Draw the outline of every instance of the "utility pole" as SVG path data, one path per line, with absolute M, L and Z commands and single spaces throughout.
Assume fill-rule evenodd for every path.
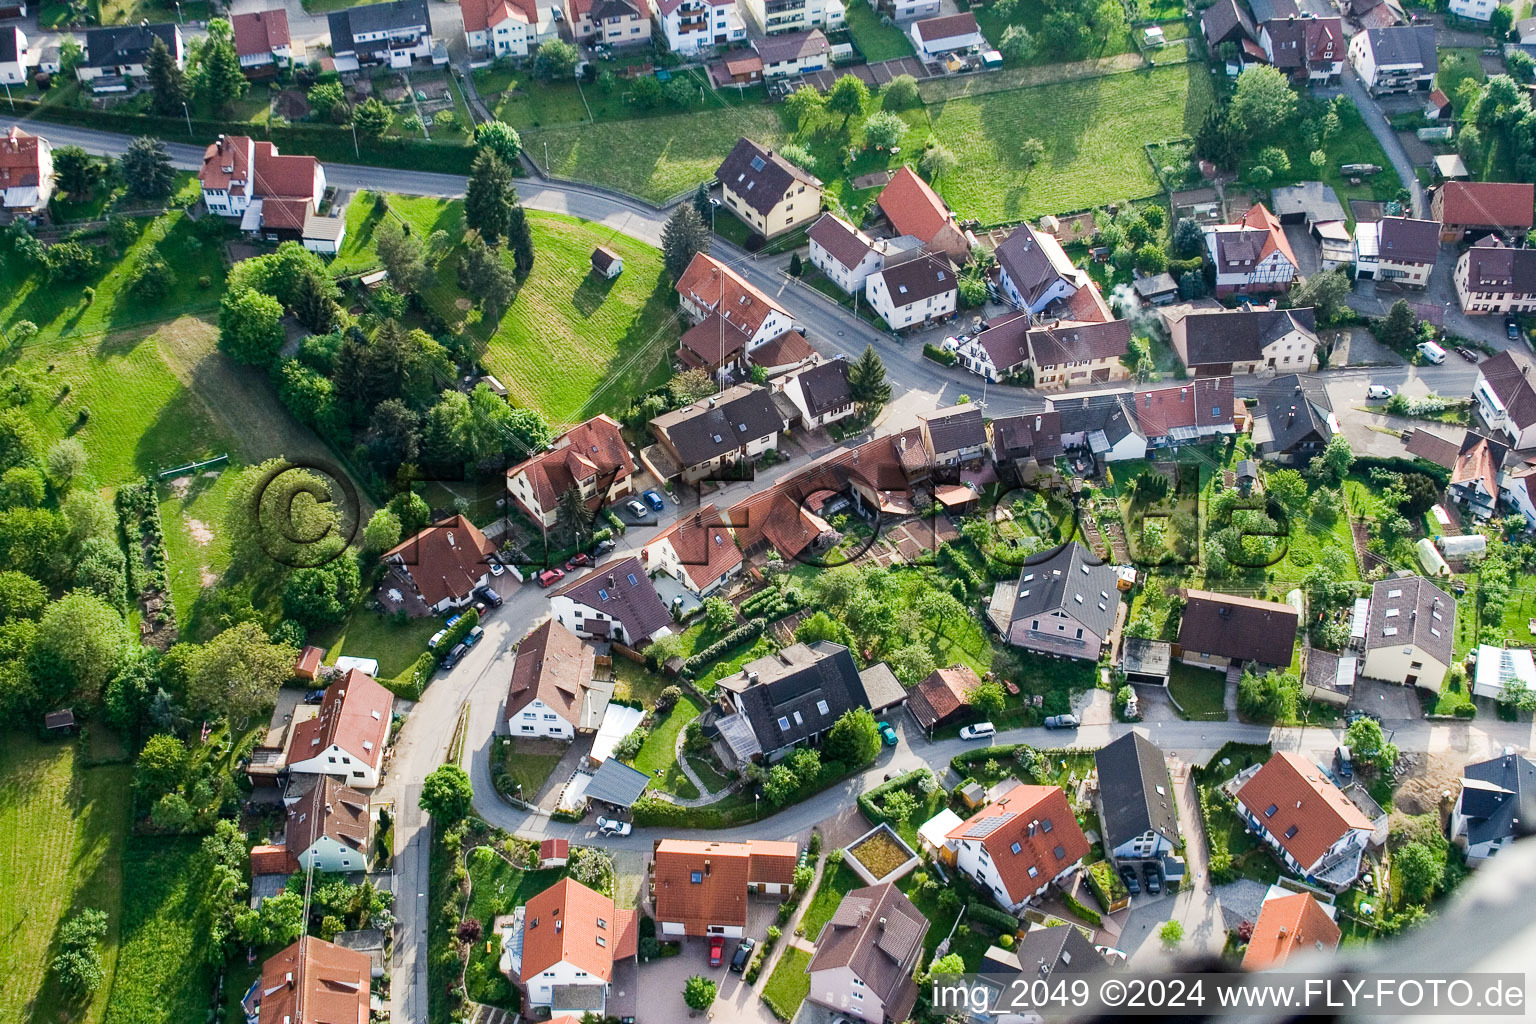
M 186 101 L 182 101 L 183 108 L 188 130 L 189 138 L 193 137 L 193 133 L 191 123 L 189 110 Z
M 360 160 L 360 152 L 354 119 L 350 126 L 354 143 L 355 157 Z

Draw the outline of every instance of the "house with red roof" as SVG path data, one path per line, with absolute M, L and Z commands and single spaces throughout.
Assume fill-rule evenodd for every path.
M 567 0 L 567 12 L 575 39 L 581 43 L 605 45 L 614 48 L 648 45 L 651 40 L 651 7 L 647 0 Z
M 12 126 L 0 140 L 0 203 L 7 212 L 22 213 L 46 209 L 54 189 L 52 147 L 47 140 Z
M 1284 292 L 1289 290 L 1298 272 L 1298 263 L 1278 219 L 1261 203 L 1255 205 L 1234 224 L 1214 225 L 1205 230 L 1206 248 L 1216 270 L 1216 292 L 1217 296 Z
M 475 588 L 488 584 L 490 577 L 490 559 L 497 549 L 472 522 L 462 515 L 457 515 L 427 527 L 382 555 L 380 559 L 402 571 L 430 614 L 465 607 L 473 601 Z
M 354 668 L 328 687 L 316 715 L 295 723 L 288 753 L 289 772 L 335 776 L 352 788 L 365 790 L 377 787 L 383 768 L 384 752 L 389 740 L 393 706 L 391 693 L 370 676 Z
M 1281 967 L 1292 958 L 1308 955 L 1320 957 L 1337 949 L 1342 934 L 1333 917 L 1333 908 L 1325 906 L 1309 893 L 1290 893 L 1277 886 L 1271 888 L 1262 904 L 1242 961 L 1244 971 L 1261 971 Z
M 633 1017 L 636 996 L 633 965 L 638 946 L 638 918 L 636 910 L 616 907 L 613 900 L 571 878 L 564 878 L 518 907 L 502 941 L 503 961 L 509 974 L 523 992 L 525 1005 L 546 1009 L 550 1015 L 594 1013 L 599 1016 Z M 624 1007 L 614 1002 L 615 995 L 627 996 Z
M 578 730 L 593 731 L 599 727 L 612 694 L 611 685 L 594 687 L 596 650 L 554 619 L 546 619 L 518 642 L 503 715 L 513 736 L 572 740 Z
M 1431 217 L 1440 222 L 1442 242 L 1459 242 L 1468 235 L 1478 237 L 1490 233 L 1512 239 L 1523 238 L 1531 229 L 1536 208 L 1536 185 L 1528 183 L 1447 181 L 1436 190 L 1431 201 Z
M 689 839 L 663 839 L 655 841 L 649 881 L 649 893 L 660 938 L 676 940 L 688 937 L 720 936 L 726 938 L 742 938 L 747 921 L 749 893 L 777 895 L 790 892 L 800 850 L 795 842 L 756 840 L 725 842 Z
M 545 40 L 557 37 L 559 24 L 553 17 L 554 6 L 541 7 L 533 0 L 459 0 L 467 44 L 471 50 L 494 57 L 528 57 Z
M 370 955 L 306 935 L 264 962 L 259 982 L 244 999 L 245 1018 L 255 1024 L 366 1024 L 370 1019 L 370 996 L 372 965 Z
M 1347 796 L 1317 764 L 1293 751 L 1280 751 L 1263 764 L 1245 769 L 1229 784 L 1240 816 L 1275 852 L 1289 870 L 1307 882 L 1341 892 L 1358 877 L 1364 853 L 1378 825 Z
M 1175 386 L 1136 393 L 1134 398 L 1138 423 L 1150 449 L 1201 442 L 1219 434 L 1236 433 L 1235 419 L 1237 406 L 1233 377 L 1223 376 L 1194 379 Z
M 948 667 L 937 669 L 910 691 L 909 710 L 924 729 L 929 730 L 952 719 L 970 704 L 970 694 L 982 683 L 974 670 L 961 662 Z
M 681 309 L 693 325 L 682 336 L 677 356 L 687 367 L 701 367 L 714 372 L 723 368 L 744 367 L 746 357 L 755 349 L 794 329 L 794 320 L 790 313 L 723 263 L 704 253 L 697 253 L 676 284 Z
M 620 424 L 603 413 L 571 428 L 555 439 L 549 450 L 532 456 L 507 471 L 507 494 L 528 515 L 546 528 L 556 526 L 561 495 L 572 489 L 578 490 L 588 510 L 594 512 L 633 493 L 634 460 L 622 436 Z
M 326 188 L 326 178 L 322 164 L 312 156 L 284 156 L 271 142 L 257 141 L 247 136 L 221 136 L 206 148 L 199 174 L 203 200 L 210 213 L 239 219 L 242 231 L 280 240 L 296 240 L 312 251 L 326 253 L 338 252 L 345 232 L 345 216 L 320 216 L 320 210 Z
M 230 20 L 239 64 L 248 77 L 271 75 L 279 67 L 286 67 L 292 62 L 292 47 L 286 9 L 280 7 L 275 9 L 233 15 Z
M 705 46 L 726 46 L 744 41 L 746 37 L 745 21 L 734 0 L 657 0 L 657 19 L 671 51 L 681 54 L 693 54 Z M 759 77 L 761 72 L 761 58 L 757 60 Z
M 650 569 L 665 573 L 702 599 L 713 594 L 742 570 L 743 560 L 729 527 L 712 503 L 690 515 L 684 515 L 659 534 L 642 549 L 641 560 Z
M 884 188 L 876 202 L 896 234 L 914 237 L 931 250 L 942 251 L 959 265 L 969 260 L 972 242 L 959 226 L 957 218 L 927 182 L 914 172 L 911 167 L 904 165 Z
M 956 851 L 956 867 L 989 893 L 998 904 L 1015 912 L 1044 893 L 1052 883 L 1062 882 L 1081 866 L 1090 846 L 1061 788 L 1019 783 L 947 833 L 945 844 Z

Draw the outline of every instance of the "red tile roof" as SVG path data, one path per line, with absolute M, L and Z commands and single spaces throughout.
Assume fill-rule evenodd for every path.
M 978 840 L 986 850 L 1013 902 L 1021 902 L 1088 853 L 1090 847 L 1060 787 L 1031 785 L 1021 783 L 949 832 L 946 838 Z
M 400 565 L 406 569 L 424 602 L 433 607 L 446 599 L 466 600 L 489 570 L 487 560 L 496 548 L 465 516 L 457 515 L 428 527 L 384 554 L 382 558 Z
M 636 951 L 638 928 L 633 925 L 634 911 L 616 910 L 613 900 L 570 878 L 564 878 L 526 902 L 522 970 L 522 978 L 532 978 L 562 961 L 606 982 L 612 981 L 614 961 L 633 956 Z
M 552 838 L 541 841 L 539 849 L 539 857 L 541 861 L 556 859 L 563 860 L 569 858 L 570 843 L 568 839 L 560 838 Z
M 534 0 L 459 0 L 465 32 L 480 32 L 511 18 L 533 26 L 538 23 L 537 6 Z
M 4 137 L 0 139 L 0 190 L 12 188 L 37 186 L 41 184 L 41 156 L 43 148 L 47 143 L 36 136 L 27 133 L 13 125 Z
M 1323 908 L 1309 893 L 1298 893 L 1293 895 L 1268 900 L 1263 903 L 1242 963 L 1244 971 L 1259 971 L 1284 964 L 1293 954 L 1330 952 L 1339 946 L 1341 930 Z
M 656 842 L 652 875 L 656 921 L 682 923 L 688 936 L 702 936 L 710 925 L 744 927 L 747 919 L 747 886 L 753 882 L 791 882 L 799 847 L 793 842 L 770 842 L 754 840 L 742 843 L 727 843 L 699 840 L 665 839 Z
M 509 480 L 526 473 L 537 501 L 546 514 L 555 509 L 560 495 L 582 481 L 597 478 L 605 483 L 587 504 L 594 508 L 599 505 L 612 485 L 621 483 L 634 473 L 635 465 L 618 423 L 604 413 L 577 425 L 558 437 L 549 451 L 534 456 L 506 471 Z
M 290 857 L 286 844 L 267 845 L 263 844 L 253 847 L 250 852 L 250 870 L 253 878 L 260 875 L 292 874 L 297 869 L 297 865 Z
M 944 720 L 969 703 L 969 693 L 979 685 L 981 681 L 972 668 L 963 664 L 956 665 L 936 670 L 910 691 L 911 707 L 919 722 L 926 728 Z
M 199 176 L 203 189 L 229 190 L 233 194 L 242 194 L 248 190 L 251 198 L 313 200 L 319 163 L 312 155 L 283 156 L 271 142 L 255 142 L 250 137 L 228 136 L 207 146 Z
M 537 698 L 552 711 L 559 713 L 573 726 L 579 724 L 582 691 L 592 682 L 595 656 L 594 650 L 568 629 L 552 618 L 533 629 L 519 642 L 510 681 L 505 713 L 509 719 Z
M 785 332 L 777 338 L 766 342 L 748 352 L 748 361 L 755 365 L 766 367 L 784 366 L 804 361 L 814 355 L 814 351 L 804 336 L 797 331 L 791 330 Z
M 1314 866 L 1334 844 L 1353 829 L 1372 830 L 1372 824 L 1347 796 L 1313 763 L 1293 751 L 1276 752 L 1267 763 L 1236 792 L 1237 798 L 1265 827 L 1284 850 L 1304 869 Z
M 1142 392 L 1135 395 L 1137 418 L 1144 434 L 1149 437 L 1167 436 L 1176 428 L 1198 428 L 1232 427 L 1237 401 L 1232 377 L 1200 378 L 1172 387 Z
M 670 543 L 683 569 L 698 590 L 702 590 L 741 564 L 742 556 L 716 506 L 709 504 L 692 515 L 679 518 L 669 527 L 654 537 L 644 550 L 647 554 L 664 540 Z
M 370 764 L 377 770 L 382 763 L 385 744 L 390 729 L 393 699 L 391 693 L 360 669 L 353 669 L 327 688 L 317 716 L 295 724 L 289 756 L 291 762 L 303 761 L 335 745 L 356 759 Z
M 258 1024 L 368 1024 L 372 960 L 367 953 L 344 948 L 307 935 L 263 963 L 260 983 Z
M 925 243 L 930 243 L 948 223 L 952 215 L 947 206 L 932 188 L 908 166 L 903 166 L 881 192 L 878 201 L 879 206 L 899 234 L 915 236 Z M 968 14 L 963 16 L 970 19 L 974 32 L 974 18 Z M 933 19 L 939 22 L 950 19 Z
M 747 282 L 723 263 L 704 253 L 697 253 L 676 284 L 676 291 L 697 306 L 712 310 L 740 327 L 749 335 L 755 334 L 772 311 L 788 314 L 776 302 Z
M 270 54 L 273 50 L 290 45 L 290 35 L 286 9 L 279 8 L 270 10 L 235 15 L 230 19 L 237 54 L 242 57 Z
M 310 645 L 303 648 L 295 662 L 294 675 L 306 679 L 313 680 L 317 675 L 325 654 L 323 649 Z
M 1449 181 L 1442 185 L 1439 199 L 1441 224 L 1449 225 L 1530 228 L 1533 223 L 1533 212 L 1536 208 L 1536 185 L 1522 183 Z

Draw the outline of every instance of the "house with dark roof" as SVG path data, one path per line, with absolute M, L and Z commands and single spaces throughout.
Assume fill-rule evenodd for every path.
M 1476 519 L 1485 520 L 1493 516 L 1500 493 L 1500 474 L 1510 451 L 1509 444 L 1469 429 L 1464 436 L 1453 464 L 1448 489 L 1454 503 L 1464 506 Z
M 995 586 L 988 615 L 995 623 L 1005 623 L 1004 638 L 1009 644 L 1039 653 L 1096 661 L 1114 626 L 1121 599 L 1112 566 L 1098 561 L 1087 548 L 1073 540 L 1046 558 L 1023 567 L 1017 583 L 1002 582 Z
M 1028 985 L 1058 977 L 1068 977 L 1107 971 L 1110 965 L 1088 937 L 1074 925 L 1031 926 L 1010 953 L 995 946 L 987 950 L 981 970 L 987 977 L 978 979 L 983 984 L 1011 973 L 1015 964 L 1019 970 L 1013 976 L 1020 985 Z M 989 964 L 999 969 L 990 971 Z
M 1438 66 L 1434 27 L 1426 25 L 1407 25 L 1363 30 L 1355 35 L 1349 45 L 1350 60 L 1362 82 L 1373 96 L 1402 92 L 1430 92 Z
M 636 650 L 671 631 L 672 618 L 637 556 L 630 556 L 600 564 L 579 579 L 564 586 L 551 596 L 550 608 L 553 619 L 579 637 L 620 643 Z
M 1138 424 L 1150 449 L 1202 442 L 1220 434 L 1236 433 L 1235 419 L 1237 404 L 1233 379 L 1229 376 L 1199 378 L 1170 387 L 1148 390 L 1134 396 Z
M 1465 766 L 1462 786 L 1450 818 L 1449 836 L 1464 851 L 1469 865 L 1478 866 L 1517 839 L 1529 835 L 1536 826 L 1536 762 L 1506 747 L 1500 756 Z
M 747 663 L 741 670 L 717 681 L 718 711 L 711 724 L 719 740 L 715 747 L 732 765 L 754 760 L 775 761 L 787 756 L 798 744 L 817 744 L 846 711 L 871 706 L 849 649 L 825 640 L 813 644 L 795 643 L 775 653 Z
M 611 280 L 620 275 L 624 269 L 622 257 L 614 250 L 606 246 L 599 245 L 595 247 L 590 257 L 590 262 L 594 272 L 601 275 L 604 279 Z
M 1374 228 L 1375 244 L 1373 252 L 1362 252 L 1357 243 L 1356 273 L 1357 279 L 1392 281 L 1400 285 L 1425 288 L 1438 257 L 1440 238 L 1440 226 L 1437 221 L 1398 217 L 1385 217 L 1376 223 Z
M 392 694 L 369 675 L 353 668 L 328 686 L 321 702 L 312 717 L 295 719 L 287 754 L 287 768 L 290 773 L 336 776 L 355 789 L 371 789 L 377 786 L 382 773 L 385 749 L 388 744 L 393 711 Z
M 680 479 L 689 484 L 721 474 L 739 462 L 749 461 L 776 447 L 779 433 L 785 425 L 768 389 L 744 383 L 652 419 L 649 425 L 651 431 L 679 469 Z
M 1267 56 L 1271 65 L 1290 76 L 1294 82 L 1318 85 L 1336 82 L 1341 72 L 1347 49 L 1347 42 L 1341 18 L 1290 17 L 1259 20 L 1256 13 L 1255 17 L 1259 24 L 1258 42 Z
M 46 208 L 54 190 L 52 146 L 45 138 L 27 133 L 13 125 L 0 140 L 0 206 L 14 213 L 23 213 Z
M 821 213 L 822 185 L 820 180 L 777 153 L 743 136 L 716 171 L 726 208 L 751 229 L 765 238 L 773 238 L 814 220 Z
M 1035 385 L 1042 390 L 1057 390 L 1089 384 L 1108 383 L 1127 379 L 1131 372 L 1122 359 L 1129 350 L 1132 333 L 1131 321 L 1094 316 L 1089 319 L 1067 318 L 1032 328 L 1026 335 L 1030 364 L 1035 374 Z M 1087 300 L 1099 298 L 1096 286 L 1090 281 L 1069 300 L 1073 306 L 1092 306 Z
M 684 333 L 676 355 L 688 367 L 701 367 L 712 371 L 744 367 L 746 358 L 753 350 L 778 338 L 794 329 L 794 317 L 777 302 L 753 286 L 729 267 L 705 253 L 697 253 L 676 284 L 681 309 L 694 326 Z
M 1262 459 L 1289 464 L 1304 464 L 1324 449 L 1333 435 L 1341 432 L 1325 388 L 1316 377 L 1291 374 L 1274 378 L 1257 387 L 1257 404 L 1252 410 L 1254 421 L 1252 436 Z
M 895 331 L 922 327 L 953 316 L 958 305 L 958 274 L 948 257 L 942 253 L 919 248 L 887 255 L 882 267 L 868 275 L 865 282 L 865 296 L 871 308 Z
M 1332 906 L 1325 906 L 1308 892 L 1293 893 L 1274 885 L 1263 901 L 1242 960 L 1243 971 L 1251 972 L 1275 969 L 1285 964 L 1293 957 L 1311 956 L 1317 959 L 1337 949 L 1342 932 L 1334 920 Z
M 830 1009 L 872 1024 L 906 1021 L 912 1013 L 918 992 L 914 978 L 930 922 L 892 882 L 847 891 L 815 941 L 815 952 L 806 970 L 810 978 L 809 999 Z
M 1340 892 L 1358 878 L 1365 849 L 1372 842 L 1377 826 L 1333 781 L 1323 769 L 1295 751 L 1279 751 L 1262 765 L 1252 765 L 1229 783 L 1240 818 L 1271 847 L 1290 871 L 1309 883 Z
M 517 645 L 503 716 L 511 736 L 573 740 L 577 731 L 595 731 L 600 726 L 613 692 L 611 679 L 598 679 L 594 649 L 553 617 L 532 629 Z
M 528 458 L 507 471 L 507 494 L 526 514 L 546 528 L 555 526 L 559 517 L 559 503 L 562 495 L 573 488 L 579 492 L 588 511 L 593 513 L 632 494 L 635 463 L 617 422 L 604 413 L 568 429 L 552 442 L 550 449 Z
M 908 708 L 920 726 L 927 731 L 957 718 L 970 703 L 970 694 L 982 682 L 973 669 L 963 664 L 955 664 L 935 671 L 910 690 Z
M 1255 205 L 1235 223 L 1208 226 L 1205 231 L 1206 250 L 1216 272 L 1216 295 L 1284 293 L 1289 290 L 1299 270 L 1297 259 L 1278 219 L 1261 203 Z
M 1453 660 L 1453 650 L 1456 601 L 1436 584 L 1417 576 L 1392 576 L 1373 585 L 1360 674 L 1368 678 L 1439 691 L 1445 674 Z
M 1493 235 L 1488 235 L 1476 242 L 1458 257 L 1453 276 L 1462 311 L 1468 315 L 1524 313 L 1536 311 L 1536 250 L 1508 246 Z
M 1021 480 L 1030 462 L 1041 463 L 1053 459 L 1063 451 L 1061 440 L 1060 417 L 1055 411 L 1048 409 L 1040 412 L 999 418 L 987 423 L 989 456 L 1000 472 L 1011 473 L 1013 479 Z
M 634 964 L 638 947 L 639 927 L 637 910 L 616 907 L 612 899 L 567 876 L 514 909 L 511 924 L 502 937 L 501 950 L 509 975 L 523 992 L 524 1005 L 547 1009 L 548 1013 L 624 1017 L 620 1004 L 633 1016 L 638 994 Z
M 186 52 L 180 27 L 173 23 L 139 24 L 90 28 L 85 31 L 84 56 L 76 68 L 77 78 L 97 91 L 126 91 L 121 79 L 145 77 L 147 64 L 155 39 L 160 40 L 165 45 L 178 67 L 185 67 Z
M 822 214 L 807 232 L 809 261 L 845 293 L 851 295 L 862 291 L 869 275 L 882 267 L 887 248 L 835 214 L 830 212 Z
M 1214 310 L 1175 305 L 1160 312 L 1172 346 L 1193 376 L 1223 376 L 1231 374 L 1253 374 L 1269 368 L 1283 372 L 1305 372 L 1313 366 L 1317 341 L 1313 308 L 1286 309 L 1254 308 L 1227 310 Z
M 1210 51 L 1214 53 L 1217 47 L 1224 43 L 1230 42 L 1240 46 L 1244 41 L 1253 42 L 1258 38 L 1251 16 L 1238 0 L 1219 0 L 1201 13 L 1200 22 L 1201 32 Z
M 969 259 L 972 241 L 960 227 L 955 215 L 927 182 L 908 165 L 900 168 L 881 192 L 876 203 L 897 236 L 911 236 L 932 251 L 942 251 L 955 263 L 962 264 Z
M 1502 432 L 1516 450 L 1536 447 L 1536 381 L 1532 381 L 1532 364 L 1524 354 L 1517 355 L 1513 350 L 1505 350 L 1479 364 L 1477 381 L 1471 393 L 1480 418 L 1492 430 Z
M 1457 242 L 1470 235 L 1474 238 L 1491 233 L 1513 240 L 1523 238 L 1531 229 L 1536 208 L 1536 186 L 1529 183 L 1450 181 L 1444 183 L 1434 192 L 1431 202 L 1431 216 L 1441 224 L 1441 241 Z
M 1117 861 L 1158 860 L 1178 847 L 1180 835 L 1170 776 L 1163 752 L 1141 733 L 1129 732 L 1097 751 L 1095 757 L 1098 785 L 1097 801 L 1106 852 Z
M 1195 589 L 1182 589 L 1184 604 L 1175 652 L 1188 665 L 1225 671 L 1251 663 L 1267 667 L 1286 667 L 1292 663 L 1299 613 L 1290 604 Z
M 315 937 L 305 935 L 263 963 L 260 979 L 243 1001 L 247 1020 L 257 1024 L 331 1024 L 335 1022 L 362 1024 L 369 1019 L 372 963 L 369 953 L 342 947 Z
M 807 429 L 817 429 L 847 418 L 853 414 L 856 408 L 849 383 L 848 361 L 839 357 L 809 366 L 775 383 L 774 388 L 792 402 L 799 415 L 800 423 Z
M 1408 19 L 1399 0 L 1346 0 L 1345 9 L 1349 16 L 1364 29 L 1377 29 L 1406 24 Z
M 743 566 L 743 557 L 730 531 L 731 524 L 723 518 L 712 503 L 689 515 L 682 516 L 646 544 L 640 558 L 650 571 L 664 572 L 701 599 L 712 595 L 738 574 Z
M 619 48 L 647 45 L 651 42 L 651 7 L 647 0 L 567 0 L 567 12 L 574 38 L 581 43 Z
M 826 69 L 830 58 L 830 44 L 825 34 L 818 27 L 770 35 L 754 40 L 752 45 L 762 59 L 764 80 L 769 80 L 805 74 Z M 753 0 L 747 0 L 748 11 L 753 10 Z
M 1135 396 L 1132 392 L 1117 390 L 1050 399 L 1050 408 L 1057 413 L 1062 447 L 1070 451 L 1087 451 L 1100 461 L 1111 462 L 1145 458 L 1147 450 L 1147 442 L 1136 417 Z
M 998 267 L 998 289 L 1002 297 L 1018 308 L 1039 314 L 1053 302 L 1068 299 L 1088 282 L 1087 275 L 1074 266 L 1055 237 L 1046 232 L 1036 230 L 1026 222 L 1019 225 L 994 251 Z
M 746 925 L 749 894 L 779 895 L 790 892 L 800 850 L 795 842 L 757 840 L 730 842 L 668 838 L 655 841 L 650 875 L 649 894 L 659 938 L 672 941 L 710 936 L 741 939 Z
M 488 584 L 490 577 L 490 559 L 497 549 L 472 522 L 462 515 L 457 515 L 427 527 L 382 555 L 381 559 L 403 573 L 430 614 L 464 607 L 473 601 L 475 588 Z
M 931 462 L 936 465 L 954 465 L 973 461 L 982 457 L 987 441 L 983 412 L 975 403 L 965 403 L 936 410 L 932 413 L 920 416 L 922 442 Z
M 1090 847 L 1061 788 L 1020 783 L 947 833 L 946 841 L 955 845 L 957 869 L 969 877 L 1005 909 L 1015 912 L 1043 894 L 1054 883 L 1060 883 L 1079 868 Z
M 232 15 L 230 21 L 239 64 L 248 76 L 270 73 L 278 67 L 286 67 L 292 62 L 292 48 L 286 8 L 266 10 Z
M 426 0 L 392 0 L 388 2 L 335 11 L 328 15 L 331 44 L 337 71 L 354 71 L 363 66 L 387 64 L 391 68 L 409 68 L 417 59 L 430 59 L 435 63 L 447 63 L 446 50 L 439 61 L 434 52 L 432 26 Z

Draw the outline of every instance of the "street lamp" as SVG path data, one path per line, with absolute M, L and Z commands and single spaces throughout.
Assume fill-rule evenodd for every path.
M 178 22 L 184 24 L 184 21 L 182 13 L 182 6 L 180 0 L 174 0 L 178 18 Z
M 721 204 L 719 199 L 710 198 L 711 226 L 711 233 L 715 233 L 715 215 L 716 211 Z
M 188 130 L 189 138 L 193 137 L 193 133 L 191 123 L 189 110 L 186 101 L 182 101 L 183 108 Z
M 545 173 L 547 177 L 550 172 L 550 165 L 547 140 L 543 142 L 545 161 Z

